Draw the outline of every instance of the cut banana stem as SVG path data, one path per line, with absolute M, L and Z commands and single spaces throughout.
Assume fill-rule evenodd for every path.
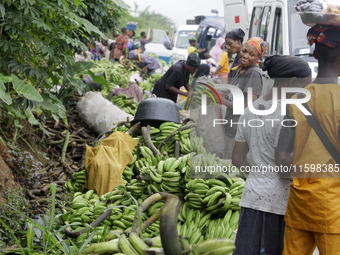
M 180 207 L 181 207 L 179 198 L 173 195 L 169 195 L 167 199 L 164 206 L 161 211 L 160 228 L 160 232 L 162 244 L 165 254 L 170 255 L 176 255 L 183 254 L 180 242 L 179 243 L 177 231 L 178 215 L 180 212 Z
M 144 140 L 146 146 L 153 151 L 155 155 L 161 155 L 161 153 L 159 151 L 154 145 L 151 140 L 150 133 L 151 127 L 148 125 L 147 127 L 143 127 L 141 128 Z
M 172 196 L 171 194 L 164 192 L 160 192 L 152 195 L 148 198 L 140 205 L 139 210 L 141 214 L 147 210 L 152 204 L 162 199 L 164 199 L 168 197 L 168 196 Z M 135 219 L 132 226 L 131 232 L 134 232 L 139 233 L 138 224 L 138 212 L 136 212 L 135 217 Z M 155 217 L 154 220 L 155 221 L 159 218 L 156 213 L 151 217 Z M 147 227 L 147 223 L 145 223 L 145 227 L 144 231 Z M 152 223 L 153 222 L 149 222 L 151 226 Z M 143 227 L 142 230 L 143 232 Z M 146 222 L 148 222 L 147 220 Z
M 175 158 L 178 159 L 180 155 L 180 145 L 179 141 L 176 141 L 175 144 L 175 150 L 174 155 L 175 153 Z
M 141 123 L 139 122 L 137 123 L 130 128 L 127 132 L 131 137 L 136 131 L 140 129 L 141 125 Z

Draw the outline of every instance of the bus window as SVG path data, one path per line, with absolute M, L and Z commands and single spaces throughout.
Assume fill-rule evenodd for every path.
M 283 47 L 282 28 L 282 9 L 279 7 L 277 7 L 275 11 L 274 26 L 273 28 L 274 30 L 272 41 L 272 52 L 270 52 L 274 55 L 279 54 L 283 54 Z
M 261 13 L 263 8 L 261 7 L 254 7 L 252 12 L 251 23 L 250 27 L 249 38 L 253 37 L 258 36 L 257 33 L 259 25 Z
M 258 27 L 259 31 L 257 36 L 262 38 L 265 42 L 267 40 L 268 28 L 270 17 L 271 12 L 271 8 L 270 6 L 266 6 L 263 10 L 261 17 L 260 26 Z
M 197 29 L 196 36 L 196 41 L 197 39 L 196 43 L 199 45 L 204 34 L 206 27 L 201 26 Z

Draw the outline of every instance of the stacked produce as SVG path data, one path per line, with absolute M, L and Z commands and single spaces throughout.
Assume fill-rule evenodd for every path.
M 74 179 L 69 179 L 65 184 L 65 188 L 73 192 L 78 192 L 83 189 L 83 187 L 85 184 L 85 170 L 86 169 L 82 170 L 73 174 Z
M 139 70 L 133 63 L 133 62 L 127 59 L 122 62 L 121 64 L 117 62 L 113 63 L 109 60 L 104 58 L 99 61 L 94 61 L 95 65 L 89 70 L 93 73 L 96 74 L 105 72 L 105 77 L 108 84 L 106 86 L 102 86 L 100 91 L 103 97 L 107 98 L 113 88 L 114 88 L 118 85 L 120 88 L 124 88 L 128 87 L 128 82 L 131 75 L 135 74 L 139 74 Z M 125 94 L 110 98 L 112 99 L 110 100 L 120 108 L 130 114 L 135 115 L 138 105 L 139 104 L 132 99 L 134 98 L 127 98 Z M 164 74 L 154 74 L 149 76 L 144 76 L 144 81 L 139 84 L 142 91 L 151 91 L 152 88 L 157 80 L 159 80 Z M 79 78 L 83 78 L 81 75 Z
M 88 233 L 81 233 L 76 240 L 76 244 L 80 245 L 91 233 L 95 232 L 91 243 L 108 241 L 122 233 L 131 231 L 135 217 L 136 211 L 140 205 L 152 195 L 159 192 L 165 192 L 173 194 L 179 197 L 182 205 L 180 211 L 177 228 L 178 233 L 187 239 L 196 254 L 208 254 L 200 245 L 206 246 L 212 238 L 223 238 L 224 242 L 226 238 L 233 239 L 233 231 L 237 228 L 240 208 L 239 204 L 245 183 L 243 179 L 235 177 L 231 178 L 225 174 L 223 179 L 192 179 L 196 167 L 201 167 L 207 164 L 223 165 L 222 161 L 213 154 L 207 153 L 203 146 L 202 138 L 194 136 L 192 129 L 195 125 L 191 124 L 183 125 L 165 122 L 158 128 L 151 128 L 146 136 L 139 137 L 139 143 L 132 152 L 135 159 L 126 166 L 123 173 L 124 185 L 119 185 L 110 192 L 99 198 L 93 190 L 82 193 L 77 190 L 83 190 L 83 184 L 86 180 L 84 171 L 76 173 L 73 181 L 68 181 L 65 185 L 70 191 L 75 192 L 71 207 L 64 210 L 64 225 L 77 223 L 71 226 L 72 232 L 76 232 L 88 227 Z M 160 222 L 156 217 L 142 234 L 143 238 L 154 238 L 148 243 L 161 248 L 159 240 Z M 164 205 L 164 201 L 154 201 L 148 209 L 142 216 L 143 221 L 158 214 Z M 234 247 L 225 243 L 222 250 L 226 252 L 217 254 L 228 254 L 227 249 L 231 251 Z M 126 132 L 128 128 L 120 125 L 114 131 Z M 109 212 L 108 216 L 104 220 L 100 220 L 102 214 Z M 116 253 L 122 252 L 121 247 Z M 123 243 L 128 244 L 127 238 Z M 130 247 L 136 249 L 131 243 Z
M 121 109 L 128 113 L 128 114 L 135 115 L 139 104 L 138 102 L 135 102 L 133 98 L 129 98 L 124 94 L 120 94 L 122 95 L 115 96 L 110 100 Z
M 154 85 L 163 75 L 164 74 L 154 74 L 149 77 L 150 78 L 144 77 L 144 81 L 139 85 L 143 92 L 144 91 L 151 91 L 151 90 Z
M 120 234 L 118 238 L 114 233 L 114 237 L 112 240 L 93 244 L 85 249 L 81 254 L 91 254 L 95 253 L 99 255 L 103 254 L 128 255 L 144 255 L 165 254 L 162 245 L 160 235 L 148 241 L 144 242 L 136 233 L 132 232 L 128 237 L 124 234 Z M 188 254 L 205 255 L 227 255 L 232 253 L 235 249 L 234 243 L 232 240 L 224 238 L 213 238 L 203 242 L 200 244 L 192 246 L 192 252 Z M 180 237 L 180 241 L 182 245 L 182 248 L 184 248 L 186 244 L 186 238 Z
M 109 238 L 113 234 L 109 234 L 111 230 L 118 231 L 118 232 L 131 230 L 137 206 L 134 201 L 136 194 L 141 191 L 138 201 L 139 205 L 150 196 L 145 194 L 145 185 L 134 180 L 129 186 L 119 185 L 112 191 L 100 197 L 96 194 L 94 190 L 90 190 L 85 193 L 78 192 L 74 193 L 74 197 L 70 209 L 64 211 L 63 219 L 65 225 L 77 223 L 70 227 L 75 231 L 79 231 L 87 226 L 90 233 L 95 231 L 97 233 L 92 240 L 92 242 L 100 242 L 103 236 Z M 143 234 L 144 237 L 153 237 L 159 234 L 159 221 L 156 221 L 149 226 Z M 97 220 L 103 213 L 112 208 L 112 214 L 92 230 L 88 225 L 89 224 Z M 89 234 L 83 233 L 77 237 L 76 242 L 77 245 L 81 244 Z M 149 214 L 154 213 L 157 206 L 149 208 Z M 142 218 L 145 220 L 147 219 L 144 215 Z M 127 190 L 133 190 L 131 193 Z M 130 196 L 135 193 L 135 196 Z

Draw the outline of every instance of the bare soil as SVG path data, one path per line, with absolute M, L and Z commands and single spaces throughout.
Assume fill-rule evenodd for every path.
M 1 143 L 0 144 L 0 203 L 2 203 L 6 201 L 6 192 L 9 188 L 12 189 L 16 189 L 20 187 L 20 183 L 16 179 L 12 169 L 10 168 L 6 162 L 7 159 L 11 159 L 13 157 L 7 152 L 8 150 L 7 146 L 6 146 Z

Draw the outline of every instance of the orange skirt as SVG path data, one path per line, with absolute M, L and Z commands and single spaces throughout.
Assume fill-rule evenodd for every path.
M 230 73 L 218 73 L 218 77 L 222 79 L 227 79 L 228 78 L 228 74 Z

